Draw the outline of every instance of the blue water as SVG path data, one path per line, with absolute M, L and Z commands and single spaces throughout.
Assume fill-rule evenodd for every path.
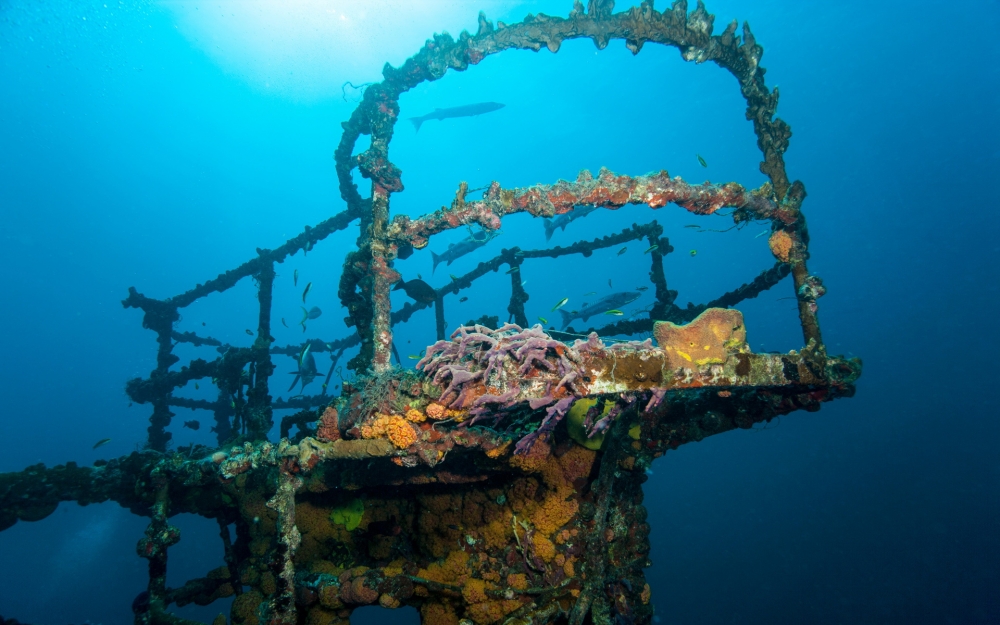
M 1000 6 L 989 0 L 946 6 L 921 2 L 794 2 L 719 0 L 710 3 L 718 31 L 733 17 L 748 20 L 765 51 L 768 85 L 782 87 L 779 114 L 794 130 L 786 160 L 790 176 L 806 184 L 813 271 L 830 288 L 819 312 L 830 352 L 864 357 L 857 397 L 826 404 L 820 413 L 792 413 L 762 430 L 729 432 L 669 453 L 655 463 L 646 488 L 653 548 L 648 576 L 660 623 L 1000 623 L 1000 472 L 996 397 L 998 217 L 995 183 L 1000 177 L 1000 46 Z M 378 80 L 383 63 L 399 64 L 436 31 L 475 30 L 477 10 L 511 23 L 528 12 L 567 13 L 570 2 L 370 3 L 185 2 L 0 0 L 0 326 L 4 356 L 0 362 L 0 471 L 125 455 L 143 443 L 149 408 L 129 405 L 123 383 L 154 368 L 155 341 L 136 311 L 121 308 L 129 285 L 152 297 L 168 297 L 203 282 L 342 209 L 331 156 L 352 108 L 340 85 Z M 449 202 L 460 179 L 477 188 L 495 180 L 508 187 L 573 177 L 582 168 L 637 174 L 665 168 L 687 180 L 762 184 L 755 141 L 735 79 L 715 66 L 683 63 L 677 51 L 649 44 L 635 59 L 618 41 L 599 53 L 590 41 L 568 42 L 559 53 L 508 52 L 402 96 L 403 117 L 473 102 L 500 101 L 506 108 L 482 117 L 397 125 L 391 152 L 407 190 L 393 197 L 393 212 L 419 215 Z M 130 602 L 145 585 L 145 564 L 133 551 L 146 522 L 111 503 L 82 508 L 71 502 L 40 523 L 19 523 L 0 535 L 0 615 L 36 624 L 131 622 Z M 565 244 L 657 218 L 677 251 L 666 258 L 667 279 L 681 306 L 705 301 L 752 278 L 772 262 L 757 228 L 702 234 L 682 227 L 695 219 L 672 205 L 654 213 L 643 207 L 598 212 L 553 235 L 552 244 Z M 358 234 L 354 227 L 276 267 L 275 314 L 278 344 L 301 341 L 299 300 L 302 281 L 314 283 L 309 302 L 325 310 L 305 334 L 330 340 L 347 335 L 335 286 L 343 256 Z M 613 248 L 583 260 L 535 261 L 524 266 L 532 322 L 565 295 L 575 303 L 610 279 L 626 290 L 647 282 L 646 243 L 636 242 L 620 257 Z M 186 308 L 179 329 L 203 332 L 237 345 L 250 343 L 243 329 L 257 327 L 251 282 Z M 802 346 L 788 281 L 742 306 L 755 350 L 787 350 Z M 421 276 L 436 286 L 509 246 L 545 247 L 541 223 L 518 215 L 504 222 L 503 235 L 476 253 L 433 273 L 427 250 L 396 264 L 406 278 Z M 223 563 L 214 523 L 181 515 L 182 542 L 171 551 L 169 584 L 176 585 Z M 447 302 L 449 327 L 486 313 L 504 316 L 510 280 L 500 272 L 478 282 L 467 303 Z M 396 332 L 403 363 L 435 338 L 430 309 Z M 212 443 L 208 418 L 197 433 L 179 424 L 198 415 L 177 408 L 173 444 Z M 356 622 L 413 622 L 414 612 L 357 614 Z M 176 611 L 208 622 L 219 605 Z M 283 395 L 292 363 L 281 362 L 274 393 Z M 434 251 L 466 235 L 456 231 L 433 240 Z M 698 222 L 725 229 L 727 220 L 716 216 Z

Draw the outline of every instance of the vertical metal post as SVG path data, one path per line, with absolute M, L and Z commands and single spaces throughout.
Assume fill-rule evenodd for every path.
M 528 327 L 528 322 L 523 304 L 530 298 L 522 285 L 522 278 L 520 270 L 522 259 L 516 252 L 520 251 L 515 248 L 514 252 L 514 257 L 510 264 L 511 289 L 512 289 L 510 302 L 507 309 L 516 324 L 522 327 Z
M 273 411 L 271 407 L 271 398 L 268 392 L 268 380 L 274 369 L 269 350 L 271 344 L 270 327 L 273 287 L 275 275 L 273 263 L 263 265 L 257 275 L 259 310 L 257 336 L 251 349 L 251 357 L 254 364 L 254 375 L 247 393 L 249 419 L 248 434 L 255 440 L 266 439 L 273 424 Z M 269 250 L 261 250 L 260 254 L 266 254 Z
M 435 301 L 436 340 L 440 341 L 445 339 L 446 329 L 447 331 L 444 309 L 444 300 L 443 296 L 438 296 Z

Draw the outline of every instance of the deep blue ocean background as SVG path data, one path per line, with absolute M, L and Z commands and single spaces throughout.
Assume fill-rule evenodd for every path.
M 648 575 L 660 623 L 1000 623 L 1000 415 L 997 411 L 1000 135 L 1000 5 L 994 0 L 955 3 L 712 0 L 717 33 L 732 19 L 748 20 L 764 50 L 768 86 L 781 85 L 780 115 L 794 130 L 786 160 L 789 176 L 805 182 L 812 257 L 809 268 L 829 286 L 819 312 L 828 350 L 865 359 L 857 395 L 747 431 L 734 431 L 679 448 L 657 461 L 646 488 L 653 547 Z M 0 471 L 125 455 L 144 443 L 149 407 L 129 405 L 123 384 L 154 368 L 155 335 L 141 327 L 141 312 L 121 307 L 129 285 L 154 298 L 179 294 L 343 209 L 331 157 L 358 93 L 341 85 L 379 80 L 383 63 L 398 65 L 434 32 L 475 31 L 477 11 L 511 23 L 530 13 L 568 14 L 571 2 L 261 2 L 0 0 Z M 649 44 L 634 58 L 619 40 L 600 52 L 588 41 L 567 42 L 559 53 L 506 52 L 402 96 L 402 117 L 474 102 L 499 101 L 507 108 L 481 117 L 397 125 L 391 152 L 407 190 L 393 197 L 393 212 L 419 215 L 449 203 L 460 180 L 478 188 L 496 179 L 507 187 L 574 178 L 582 168 L 639 174 L 664 168 L 689 180 L 761 185 L 760 156 L 735 78 L 715 66 L 684 63 L 677 50 Z M 134 554 L 146 522 L 111 503 L 83 507 L 65 502 L 50 518 L 0 532 L 0 614 L 34 624 L 130 624 L 132 599 L 146 586 L 146 563 Z M 705 301 L 748 280 L 773 263 L 758 226 L 725 233 L 696 232 L 686 224 L 726 229 L 724 217 L 696 217 L 670 206 L 597 212 L 552 237 L 562 245 L 657 218 L 676 251 L 666 258 L 667 279 L 681 306 Z M 277 267 L 275 310 L 277 343 L 347 336 L 335 290 L 342 260 L 358 234 L 353 226 Z M 525 264 L 528 315 L 533 321 L 566 295 L 577 305 L 586 291 L 622 290 L 647 283 L 646 243 L 634 242 L 627 252 Z M 257 316 L 253 285 L 248 281 L 185 309 L 179 330 L 196 330 L 242 346 Z M 754 350 L 797 350 L 802 342 L 789 280 L 742 306 Z M 509 246 L 545 247 L 542 224 L 523 215 L 504 221 L 503 234 L 476 254 L 433 272 L 428 250 L 396 264 L 406 278 L 421 276 L 436 286 Z M 171 551 L 168 584 L 177 585 L 223 563 L 215 522 L 181 514 L 182 541 Z M 448 299 L 449 327 L 488 312 L 505 318 L 510 279 L 501 272 L 479 282 L 464 305 Z M 435 339 L 430 308 L 396 331 L 403 362 Z M 198 415 L 175 408 L 174 444 L 212 443 L 207 416 L 197 433 L 179 426 Z M 301 282 L 314 282 L 309 302 L 325 310 L 304 335 L 298 325 Z M 416 612 L 358 611 L 355 622 L 416 622 Z M 283 396 L 293 361 L 283 359 L 271 393 Z M 227 604 L 175 611 L 207 622 Z M 432 251 L 466 235 L 456 231 L 433 239 Z M 184 359 L 214 352 L 181 348 Z M 184 396 L 211 398 L 206 388 Z

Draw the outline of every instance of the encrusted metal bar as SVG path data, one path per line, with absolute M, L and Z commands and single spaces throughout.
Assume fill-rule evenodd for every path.
M 253 386 L 248 389 L 247 396 L 249 418 L 247 424 L 248 434 L 255 440 L 267 439 L 268 433 L 273 425 L 273 416 L 270 396 L 268 390 L 268 380 L 275 369 L 270 357 L 271 334 L 270 330 L 273 284 L 275 273 L 273 265 L 264 265 L 257 274 L 259 311 L 257 335 L 251 351 L 254 367 L 254 374 L 251 380 Z M 260 255 L 265 255 L 267 251 L 263 250 Z

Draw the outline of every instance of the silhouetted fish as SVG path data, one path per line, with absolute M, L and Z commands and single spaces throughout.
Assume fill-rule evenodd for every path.
M 579 318 L 586 322 L 592 316 L 613 311 L 620 312 L 618 309 L 638 299 L 641 296 L 635 292 L 618 292 L 609 295 L 602 298 L 593 304 L 582 307 L 580 311 L 574 311 L 570 312 L 563 309 L 559 309 L 563 319 L 562 327 L 565 328 L 574 320 Z
M 422 280 L 416 279 L 408 281 L 399 281 L 392 290 L 403 290 L 410 297 L 416 301 L 422 303 L 431 303 L 435 301 L 437 297 L 435 289 Z
M 486 102 L 441 109 L 439 108 L 432 112 L 422 116 L 414 117 L 409 118 L 415 129 L 418 132 L 423 122 L 434 119 L 441 120 L 452 118 L 476 116 L 498 110 L 505 107 L 505 104 L 494 102 Z
M 447 250 L 441 254 L 437 254 L 432 251 L 433 266 L 432 273 L 443 260 L 448 265 L 459 258 L 481 247 L 490 241 L 495 234 L 484 232 L 478 232 L 457 243 L 450 244 Z
M 546 240 L 550 240 L 552 235 L 556 229 L 564 230 L 571 222 L 584 217 L 595 211 L 598 207 L 595 205 L 576 206 L 572 211 L 559 216 L 554 219 L 545 219 L 544 224 Z
M 193 430 L 197 430 L 201 427 L 199 421 L 195 420 L 184 421 L 183 426 Z

